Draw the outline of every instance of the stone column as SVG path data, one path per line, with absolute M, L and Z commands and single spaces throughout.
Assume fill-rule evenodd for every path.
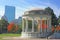
M 50 18 L 49 23 L 49 30 L 52 31 L 51 20 Z
M 42 32 L 42 28 L 41 19 L 40 22 L 40 32 Z
M 34 18 L 32 21 L 32 32 L 34 32 Z
M 28 28 L 28 19 L 26 17 L 26 27 L 25 32 L 27 32 Z
M 24 19 L 22 19 L 22 32 L 24 32 Z
M 42 19 L 41 21 L 41 33 L 42 31 Z
M 44 20 L 44 26 L 45 24 L 44 28 L 45 26 L 44 31 L 45 33 L 47 31 L 46 27 L 47 23 L 46 25 L 47 21 L 48 20 Z

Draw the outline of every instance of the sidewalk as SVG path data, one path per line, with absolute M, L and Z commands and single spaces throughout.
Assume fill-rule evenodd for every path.
M 60 40 L 60 39 L 51 39 L 39 38 L 26 38 L 14 37 L 6 37 L 2 39 L 5 40 Z

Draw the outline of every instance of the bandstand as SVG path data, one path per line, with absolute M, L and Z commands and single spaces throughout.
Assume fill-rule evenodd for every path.
M 52 26 L 51 28 L 51 14 L 46 11 L 43 9 L 35 9 L 33 10 L 29 10 L 25 12 L 24 13 L 23 17 L 22 18 L 22 37 L 46 37 L 50 34 Z

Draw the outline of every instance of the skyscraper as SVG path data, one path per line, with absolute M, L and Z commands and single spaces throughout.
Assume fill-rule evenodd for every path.
M 7 18 L 8 22 L 10 22 L 15 19 L 15 7 L 11 6 L 5 6 L 5 15 Z

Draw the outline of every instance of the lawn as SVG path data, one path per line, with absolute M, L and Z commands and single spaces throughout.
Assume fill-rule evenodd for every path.
M 2 40 L 2 38 L 7 37 L 17 37 L 22 35 L 20 34 L 0 34 L 0 40 Z
M 21 36 L 21 34 L 0 34 L 0 37 L 6 37 L 4 36 L 14 37 Z

